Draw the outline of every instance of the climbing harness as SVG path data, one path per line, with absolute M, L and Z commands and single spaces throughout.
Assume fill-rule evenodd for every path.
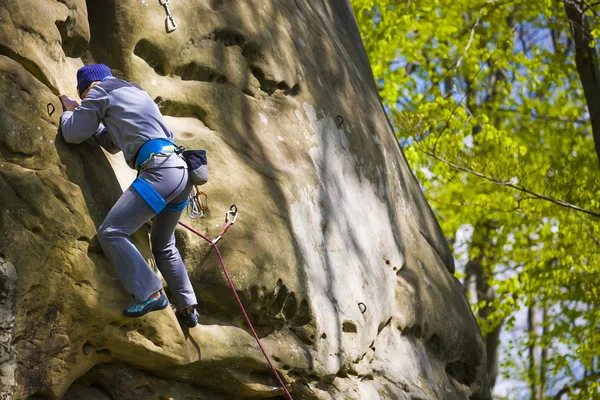
M 167 203 L 160 193 L 147 181 L 143 177 L 138 176 L 133 182 L 131 186 L 139 195 L 153 210 L 157 214 L 167 207 Z
M 166 29 L 168 33 L 169 33 L 177 29 L 178 26 L 175 21 L 174 18 L 171 13 L 169 5 L 169 0 L 159 0 L 160 5 L 162 5 L 165 9 L 167 16 L 165 21 L 166 25 Z
M 243 305 L 232 280 L 228 272 L 221 254 L 216 244 L 230 227 L 235 223 L 238 215 L 238 210 L 236 206 L 232 205 L 226 214 L 224 227 L 216 238 L 212 240 L 182 222 L 177 222 L 183 227 L 208 242 L 214 248 L 226 278 L 231 289 L 249 326 L 254 337 L 267 362 L 284 392 L 289 400 L 293 400 L 291 395 L 267 354 L 257 334 Z
M 47 111 L 50 117 L 55 111 L 55 105 L 54 107 L 53 103 L 48 103 L 47 106 Z
M 138 151 L 136 158 L 136 167 L 143 170 L 153 157 L 158 156 L 162 156 L 166 157 L 178 152 L 182 149 L 171 141 L 166 139 L 151 139 L 142 145 Z
M 203 216 L 208 207 L 208 197 L 206 193 L 199 190 L 196 186 L 204 184 L 208 181 L 208 171 L 206 150 L 190 150 L 186 151 L 184 147 L 178 145 L 170 139 L 151 139 L 146 142 L 139 148 L 135 157 L 135 166 L 138 171 L 138 176 L 132 186 L 136 191 L 157 214 L 165 208 L 172 211 L 181 211 L 187 207 L 187 213 L 190 218 L 195 219 Z M 146 168 L 147 166 L 154 157 L 170 157 L 175 154 L 180 155 L 185 161 L 188 167 L 188 171 L 189 181 L 194 185 L 195 191 L 183 202 L 178 204 L 166 203 L 165 199 L 146 181 L 139 175 L 140 171 Z
M 136 168 L 139 170 L 144 169 L 153 157 L 169 157 L 174 153 L 182 156 L 188 166 L 188 172 L 190 181 L 193 185 L 198 186 L 205 184 L 208 180 L 208 174 L 207 155 L 205 150 L 186 150 L 184 146 L 180 146 L 169 139 L 150 139 L 139 148 L 136 157 Z
M 208 196 L 205 192 L 201 191 L 196 187 L 194 187 L 194 192 L 190 194 L 187 205 L 187 214 L 191 219 L 195 219 L 203 217 L 208 208 Z

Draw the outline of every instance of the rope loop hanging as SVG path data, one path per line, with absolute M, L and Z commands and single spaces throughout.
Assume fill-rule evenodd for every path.
M 254 337 L 267 362 L 288 400 L 294 400 L 281 377 L 274 366 L 254 328 L 239 296 L 236 288 L 226 267 L 221 254 L 216 244 L 222 237 L 230 226 L 232 226 L 236 221 L 238 214 L 237 206 L 232 205 L 226 214 L 224 227 L 216 238 L 212 240 L 202 234 L 189 226 L 181 222 L 178 222 L 181 226 L 208 242 L 214 248 L 226 278 L 231 289 Z

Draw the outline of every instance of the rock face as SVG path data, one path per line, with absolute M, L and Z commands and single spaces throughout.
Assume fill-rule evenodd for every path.
M 182 146 L 208 149 L 211 179 L 203 188 L 210 195 L 210 209 L 205 218 L 187 222 L 212 236 L 218 232 L 229 204 L 236 203 L 241 215 L 220 246 L 239 292 L 275 364 L 297 399 L 488 399 L 483 342 L 458 280 L 453 277 L 453 259 L 438 225 L 406 163 L 381 106 L 351 8 L 346 0 L 172 0 L 170 7 L 179 28 L 167 34 L 164 8 L 155 0 L 56 1 L 2 0 L 0 10 L 0 349 L 0 399 L 207 399 L 284 398 L 257 348 L 210 248 L 183 230 L 176 234 L 198 297 L 201 325 L 193 329 L 181 328 L 171 308 L 134 320 L 122 318 L 121 311 L 130 301 L 114 275 L 95 238 L 97 226 L 136 173 L 126 167 L 121 155 L 109 156 L 93 143 L 68 146 L 57 132 L 60 110 L 57 93 L 75 96 L 75 72 L 83 63 L 100 62 L 110 65 L 115 75 L 142 86 L 155 100 Z M 147 230 L 143 229 L 133 239 L 150 259 Z M 50 101 L 58 110 L 50 117 L 45 108 Z

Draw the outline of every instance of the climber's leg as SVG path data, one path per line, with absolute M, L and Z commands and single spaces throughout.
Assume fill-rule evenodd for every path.
M 151 311 L 165 308 L 168 304 L 166 297 L 158 292 L 162 289 L 161 282 L 148 265 L 135 246 L 131 243 L 129 236 L 159 212 L 165 203 L 179 197 L 188 185 L 188 175 L 185 162 L 181 157 L 173 155 L 165 158 L 157 159 L 141 172 L 137 180 L 122 196 L 111 210 L 99 230 L 98 234 L 99 240 L 107 256 L 115 267 L 124 288 L 135 297 L 137 303 L 125 309 L 125 316 L 139 316 Z M 150 297 L 160 295 L 157 300 Z
M 127 292 L 135 297 L 136 302 L 143 302 L 147 300 L 155 293 L 162 289 L 161 282 L 148 265 L 146 261 L 128 237 L 138 229 L 156 214 L 131 186 L 123 194 L 113 207 L 98 230 L 98 239 L 107 257 L 115 268 L 121 283 Z
M 172 199 L 169 205 L 157 215 L 153 222 L 151 237 L 152 250 L 158 268 L 166 281 L 178 310 L 182 311 L 186 308 L 197 304 L 197 300 L 187 272 L 178 249 L 176 248 L 174 231 L 183 210 L 176 210 L 176 205 L 181 204 L 185 202 L 191 190 L 191 185 L 186 183 L 186 187 L 176 197 Z

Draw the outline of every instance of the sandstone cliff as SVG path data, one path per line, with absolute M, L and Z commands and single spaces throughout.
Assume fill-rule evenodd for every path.
M 214 399 L 281 398 L 281 392 L 246 327 L 214 255 L 205 244 L 181 230 L 176 235 L 198 295 L 201 326 L 183 330 L 170 309 L 131 321 L 120 314 L 131 299 L 121 288 L 95 238 L 96 228 L 135 173 L 126 167 L 121 155 L 109 156 L 92 143 L 68 146 L 57 132 L 60 108 L 56 94 L 65 93 L 75 98 L 75 70 L 86 62 L 103 62 L 112 67 L 115 75 L 141 85 L 157 102 L 181 145 L 208 149 L 211 179 L 204 188 L 210 195 L 210 211 L 204 219 L 191 222 L 197 229 L 214 236 L 222 226 L 224 212 L 234 202 L 242 214 L 220 246 L 239 292 L 269 352 L 297 399 L 488 399 L 483 342 L 458 280 L 453 277 L 453 259 L 438 225 L 406 163 L 381 106 L 351 8 L 346 0 L 173 0 L 170 7 L 179 29 L 167 34 L 164 9 L 157 0 L 1 0 L 0 17 L 0 399 Z M 134 240 L 149 258 L 148 232 L 139 231 Z M 45 108 L 49 101 L 58 108 L 50 117 Z

